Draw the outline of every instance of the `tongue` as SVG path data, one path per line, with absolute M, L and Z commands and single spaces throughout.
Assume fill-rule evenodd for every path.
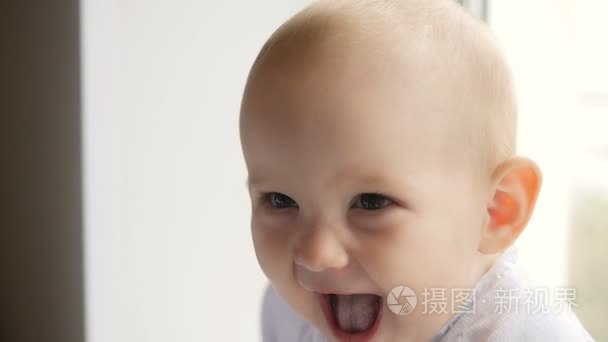
M 379 310 L 379 297 L 371 294 L 356 294 L 352 295 L 334 295 L 334 311 L 336 318 L 336 320 L 340 328 L 348 332 L 354 333 L 364 331 L 370 328 L 375 321 Z

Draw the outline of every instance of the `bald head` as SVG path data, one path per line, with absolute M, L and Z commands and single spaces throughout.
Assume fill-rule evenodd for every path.
M 393 93 L 393 97 L 409 96 L 417 101 L 408 103 L 409 108 L 401 108 L 404 114 L 411 111 L 412 106 L 427 106 L 424 116 L 432 116 L 442 137 L 441 151 L 457 160 L 469 159 L 477 163 L 480 173 L 490 173 L 499 163 L 513 155 L 515 150 L 516 104 L 510 72 L 502 54 L 488 28 L 453 0 L 363 0 L 339 1 L 333 0 L 315 2 L 282 25 L 265 44 L 252 67 L 246 86 L 241 113 L 241 134 L 256 111 L 249 106 L 253 97 L 260 93 L 254 90 L 270 82 L 281 83 L 286 87 L 299 87 L 294 80 L 324 87 L 323 81 L 313 70 L 321 70 L 334 81 L 344 78 L 346 87 L 361 87 L 361 83 L 393 82 L 398 90 Z M 323 115 L 333 115 L 328 111 L 323 111 Z

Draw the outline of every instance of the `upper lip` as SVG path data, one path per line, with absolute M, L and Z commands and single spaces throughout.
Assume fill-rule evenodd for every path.
M 296 282 L 305 290 L 317 293 L 324 294 L 353 295 L 351 294 L 374 294 L 382 297 L 382 292 L 372 283 L 365 281 L 359 282 L 357 278 L 353 277 L 352 274 L 333 274 L 327 273 L 325 277 L 312 273 L 301 267 L 296 267 L 295 274 Z M 355 281 L 357 285 L 353 284 Z
M 310 291 L 316 292 L 322 294 L 329 294 L 344 295 L 365 294 L 371 294 L 381 296 L 380 294 L 374 292 L 356 291 L 342 291 L 326 289 L 314 289 Z

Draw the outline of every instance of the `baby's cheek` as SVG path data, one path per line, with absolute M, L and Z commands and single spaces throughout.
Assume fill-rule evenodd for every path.
M 377 223 L 377 229 L 366 231 L 358 235 L 360 258 L 371 277 L 386 291 L 390 291 L 394 286 L 405 285 L 417 291 L 436 283 L 444 260 L 439 257 L 441 246 L 437 244 L 425 221 L 406 213 L 398 217 L 394 216 L 389 220 Z
M 393 282 L 398 281 L 402 282 L 407 280 L 403 275 L 406 270 L 410 268 L 408 265 L 415 255 L 413 248 L 415 246 L 414 235 L 409 231 L 413 229 L 406 224 L 386 220 L 384 221 L 375 223 L 372 228 L 363 229 L 357 233 L 357 244 L 359 257 L 360 261 L 365 267 L 372 278 L 379 280 L 390 280 Z M 399 277 L 395 280 L 395 276 Z
M 252 237 L 256 256 L 261 268 L 267 277 L 272 281 L 287 271 L 289 260 L 293 259 L 289 256 L 288 243 L 288 235 L 286 230 L 274 229 L 264 225 L 258 224 L 254 221 L 252 224 Z
M 296 312 L 312 321 L 316 318 L 322 317 L 315 309 L 316 302 L 314 297 L 309 293 L 298 285 L 294 277 L 293 270 L 293 256 L 291 240 L 293 236 L 293 228 L 284 227 L 281 229 L 272 229 L 277 228 L 257 224 L 254 219 L 252 226 L 252 233 L 255 251 L 259 263 L 262 270 L 272 285 L 279 294 Z
M 360 212 L 355 212 L 349 216 L 349 226 L 357 238 L 368 239 L 372 242 L 378 240 L 382 244 L 384 239 L 390 241 L 395 235 L 406 234 L 412 229 L 412 214 L 401 208 L 399 209 L 386 209 L 377 213 L 371 212 L 372 213 Z

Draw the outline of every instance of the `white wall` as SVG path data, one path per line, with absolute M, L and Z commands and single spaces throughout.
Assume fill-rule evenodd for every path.
M 89 342 L 125 341 L 256 341 L 259 334 L 259 305 L 265 281 L 256 261 L 249 233 L 249 204 L 245 186 L 245 171 L 239 144 L 237 118 L 246 74 L 263 42 L 278 25 L 306 4 L 305 0 L 227 1 L 124 1 L 84 0 L 82 6 L 85 158 L 87 325 Z

